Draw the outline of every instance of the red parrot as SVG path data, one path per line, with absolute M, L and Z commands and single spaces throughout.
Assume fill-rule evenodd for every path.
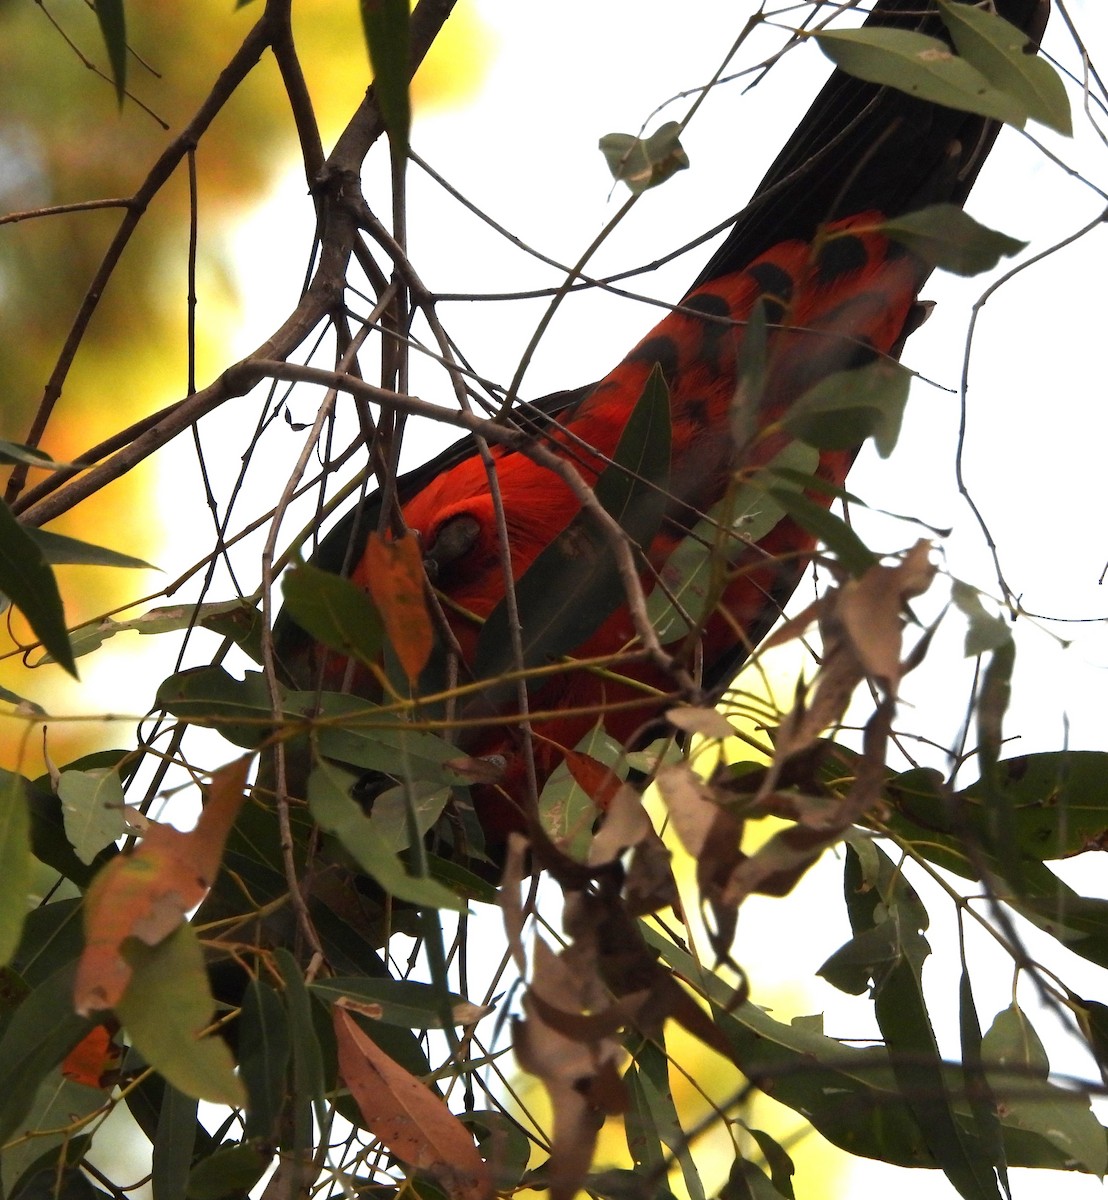
M 778 424 L 799 397 L 832 374 L 898 355 L 920 318 L 919 293 L 932 267 L 878 229 L 885 220 L 938 202 L 962 205 L 998 132 L 997 124 L 834 72 L 726 238 L 681 302 L 600 383 L 513 409 L 516 426 L 595 485 L 619 451 L 620 440 L 655 370 L 665 380 L 669 400 L 668 466 L 654 482 L 663 498 L 640 539 L 641 586 L 650 594 L 665 563 L 699 517 L 723 499 L 736 475 L 768 462 L 791 441 Z M 527 571 L 566 530 L 580 527 L 581 504 L 563 478 L 518 448 L 492 450 L 519 599 L 527 667 L 558 663 L 562 668 L 531 683 L 529 696 L 538 789 L 602 715 L 605 731 L 619 742 L 631 743 L 674 701 L 675 681 L 653 658 L 639 652 L 605 673 L 572 663 L 641 649 L 625 599 L 608 584 L 573 598 L 559 614 L 555 574 L 527 578 Z M 489 679 L 489 687 L 458 714 L 469 720 L 458 739 L 460 751 L 498 765 L 500 780 L 471 789 L 487 842 L 495 846 L 523 823 L 530 792 L 518 727 L 516 690 L 491 682 L 514 662 L 506 647 L 503 555 L 486 464 L 468 438 L 398 482 L 403 524 L 419 535 L 429 580 L 438 591 L 461 658 L 458 679 Z M 725 685 L 776 619 L 803 572 L 818 539 L 787 517 L 758 542 L 732 555 L 723 594 L 697 630 L 670 635 L 666 650 L 700 674 L 706 690 Z M 283 614 L 275 630 L 275 650 L 290 679 L 299 687 L 334 686 L 347 667 Z M 368 585 L 364 541 L 381 524 L 380 501 L 372 496 L 325 537 L 313 561 Z M 868 21 L 944 34 L 933 5 L 914 0 L 880 0 Z M 1036 41 L 1046 20 L 1048 0 L 996 0 L 999 13 Z M 822 451 L 816 474 L 842 486 L 858 447 Z M 746 406 L 749 429 L 736 435 L 736 394 L 755 359 L 761 384 Z M 760 358 L 748 344 L 752 324 L 765 331 Z M 354 674 L 354 690 L 374 695 L 369 673 Z M 609 554 L 598 535 L 581 552 Z M 808 498 L 827 504 L 829 491 L 811 491 Z

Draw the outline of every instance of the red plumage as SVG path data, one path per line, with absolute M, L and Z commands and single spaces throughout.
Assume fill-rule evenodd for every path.
M 656 363 L 669 387 L 671 442 L 667 513 L 643 554 L 643 589 L 654 589 L 658 572 L 696 519 L 723 498 L 735 475 L 765 465 L 790 440 L 778 423 L 805 390 L 831 375 L 898 352 L 916 322 L 916 300 L 931 268 L 878 230 L 884 219 L 935 201 L 963 202 L 997 131 L 993 123 L 834 74 L 692 291 L 609 375 L 570 404 L 554 397 L 540 423 L 530 406 L 521 412 L 521 425 L 594 484 L 610 460 Z M 504 571 L 486 465 L 467 441 L 399 485 L 404 523 L 419 534 L 462 657 L 461 680 L 478 662 L 481 627 L 504 599 Z M 606 732 L 627 743 L 671 702 L 674 682 L 653 660 L 630 652 L 625 662 L 603 674 L 574 664 L 531 688 L 538 787 L 603 714 Z M 732 559 L 727 586 L 698 636 L 671 644 L 713 684 L 725 681 L 776 617 L 814 549 L 814 536 L 784 518 L 767 536 Z M 563 480 L 520 450 L 492 449 L 504 509 L 513 575 L 517 582 L 577 516 L 581 505 Z M 474 788 L 478 813 L 490 841 L 501 842 L 528 802 L 512 692 L 493 689 L 484 701 L 470 702 L 459 745 L 468 755 L 493 756 L 505 764 L 501 783 Z M 740 446 L 732 433 L 732 413 L 748 325 L 760 301 L 768 326 L 756 435 Z M 373 505 L 347 520 L 323 545 L 320 556 L 331 570 L 352 563 L 351 578 L 368 585 L 360 546 L 380 517 Z M 287 618 L 277 629 L 278 653 L 300 686 L 336 673 L 335 664 Z M 598 615 L 597 627 L 571 649 L 576 662 L 635 650 L 635 630 L 625 605 Z M 1036 36 L 1046 15 L 1041 0 L 1004 0 L 1000 12 Z M 823 451 L 817 473 L 841 486 L 856 450 Z M 884 0 L 870 21 L 921 24 L 907 0 Z M 356 676 L 355 689 L 370 692 L 368 676 Z M 922 19 L 929 32 L 940 29 L 933 14 Z

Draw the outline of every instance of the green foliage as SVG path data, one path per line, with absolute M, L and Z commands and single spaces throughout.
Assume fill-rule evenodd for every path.
M 1006 608 L 957 579 L 946 621 L 966 620 L 965 654 L 981 659 L 962 746 L 950 771 L 892 766 L 912 711 L 896 689 L 932 647 L 910 610 L 935 571 L 925 542 L 906 553 L 850 516 L 865 506 L 828 467 L 871 440 L 884 459 L 896 448 L 914 371 L 884 354 L 854 371 L 800 371 L 792 392 L 782 385 L 792 316 L 765 296 L 739 320 L 701 310 L 703 347 L 729 347 L 724 430 L 677 422 L 660 360 L 604 456 L 550 426 L 576 397 L 456 420 L 487 437 L 501 465 L 556 454 L 594 496 L 515 575 L 515 595 L 473 612 L 461 600 L 473 545 L 437 560 L 404 526 L 405 505 L 442 465 L 396 479 L 404 412 L 420 409 L 405 353 L 432 344 L 460 398 L 485 388 L 406 255 L 403 221 L 386 237 L 373 215 L 401 202 L 411 127 L 410 77 L 434 6 L 365 0 L 358 7 L 374 73 L 372 99 L 331 139 L 299 69 L 311 28 L 281 24 L 280 5 L 267 5 L 233 62 L 189 61 L 212 92 L 126 156 L 90 144 L 88 158 L 157 166 L 111 227 L 118 240 L 195 167 L 199 206 L 165 220 L 179 247 L 205 242 L 213 161 L 265 178 L 268 119 L 236 93 L 257 62 L 277 61 L 276 119 L 293 118 L 316 211 L 319 254 L 294 312 L 255 355 L 194 380 L 211 349 L 190 331 L 183 398 L 69 464 L 21 442 L 0 441 L 0 464 L 50 473 L 39 500 L 0 507 L 0 587 L 43 644 L 35 662 L 74 667 L 121 631 L 160 637 L 183 647 L 131 749 L 58 753 L 41 779 L 13 770 L 0 777 L 0 1103 L 3 1191 L 19 1200 L 98 1198 L 100 1115 L 125 1107 L 149 1141 L 153 1200 L 247 1195 L 278 1157 L 289 1194 L 337 1185 L 362 1195 L 485 1198 L 491 1192 L 458 1164 L 475 1158 L 501 1194 L 525 1188 L 635 1200 L 783 1198 L 804 1194 L 791 1146 L 754 1123 L 746 1101 L 760 1089 L 847 1153 L 941 1173 L 966 1200 L 1000 1200 L 1013 1167 L 1105 1173 L 1108 1139 L 1089 1102 L 1095 1083 L 1058 1080 L 1029 1012 L 1016 1001 L 989 1018 L 973 957 L 963 948 L 958 996 L 936 994 L 924 966 L 969 908 L 1010 949 L 1019 989 L 1038 986 L 1103 1068 L 1108 1056 L 1108 1009 L 1044 972 L 1018 942 L 1019 916 L 1089 963 L 1108 968 L 1108 901 L 1068 887 L 1047 863 L 1103 847 L 1108 837 L 1108 755 L 1088 749 L 1011 756 L 1005 738 L 1018 646 Z M 200 456 L 214 411 L 256 384 L 305 379 L 300 363 L 335 354 L 313 381 L 353 392 L 362 442 L 347 450 L 323 413 L 313 482 L 307 452 L 249 520 L 208 479 L 213 551 L 151 608 L 151 597 L 69 628 L 53 566 L 147 568 L 141 557 L 36 527 L 36 503 L 161 438 L 191 403 Z M 1013 27 L 977 6 L 937 0 L 953 45 L 903 28 L 812 33 L 843 70 L 946 106 L 1066 133 L 1073 123 L 1062 80 Z M 871 1043 L 767 1010 L 729 957 L 741 891 L 783 898 L 830 843 L 839 843 L 847 930 L 811 921 L 826 958 L 818 974 L 877 1024 Z M 120 361 L 162 291 L 182 310 L 214 286 L 194 254 L 171 287 L 159 253 L 139 241 L 124 261 L 141 261 L 147 293 L 81 262 L 39 269 L 32 251 L 3 275 L 51 343 L 81 345 L 103 288 L 122 309 L 99 312 Z M 84 896 L 103 867 L 134 866 L 160 834 L 174 876 L 208 895 L 188 922 L 164 895 L 119 936 L 132 978 L 112 1011 L 74 1012 L 75 968 L 103 948 Z M 811 570 L 820 595 L 775 638 L 822 636 L 787 711 L 753 691 L 761 653 L 717 714 L 709 671 L 721 625 L 752 633 L 743 580 L 763 622 Z M 384 483 L 347 529 L 408 550 L 414 572 L 402 597 L 437 641 L 429 664 L 406 645 L 386 588 L 350 582 L 348 548 L 299 561 L 342 492 L 335 477 L 352 453 Z M 939 204 L 868 228 L 898 244 L 891 262 L 974 275 L 1025 246 Z M 727 1180 L 708 1179 L 678 1074 L 711 1086 L 723 1071 L 674 1060 L 678 1026 L 717 1055 L 738 1090 L 711 1098 L 735 1143 Z M 610 172 L 636 196 L 687 168 L 684 121 L 600 139 Z M 696 915 L 641 801 L 659 766 L 681 777 L 665 796 L 670 824 L 691 858 L 715 963 L 675 914 Z M 535 1132 L 497 1090 L 510 1016 L 512 1042 L 554 1097 L 552 1126 Z M 549 683 L 628 600 L 628 563 L 641 588 L 624 646 L 579 674 L 599 688 L 585 696 Z M 284 517 L 289 497 L 318 485 L 318 507 L 284 556 L 270 525 L 264 573 L 237 560 L 235 540 Z M 97 0 L 94 11 L 125 122 L 135 81 L 122 0 Z M 562 932 L 531 935 L 527 874 L 544 869 L 565 891 Z M 298 391 L 260 402 L 255 450 L 272 431 L 301 433 Z M 628 1166 L 590 1165 L 587 1151 L 604 1114 L 622 1118 Z M 75 173 L 58 200 L 128 194 L 137 180 Z M 382 125 L 391 139 L 394 189 L 381 201 L 367 155 Z M 65 374 L 35 368 L 34 389 L 13 374 L 12 395 L 61 392 Z M 729 768 L 720 752 L 734 730 L 762 756 Z M 215 117 L 249 142 L 230 154 L 207 140 Z M 957 1003 L 958 1053 L 943 1054 L 935 1030 Z M 12 721 L 39 722 L 45 713 L 0 687 Z M 605 724 L 619 688 L 634 715 L 614 737 Z M 192 835 L 170 802 L 185 792 L 204 815 Z M 260 582 L 280 577 L 285 630 L 266 627 L 276 605 Z M 501 903 L 501 926 L 468 923 L 472 909 Z M 757 851 L 739 845 L 770 818 L 782 822 Z M 926 879 L 942 883 L 951 906 L 924 904 Z M 227 745 L 248 750 L 227 793 Z M 698 507 L 699 472 L 724 482 Z M 504 960 L 491 985 L 476 977 L 484 959 Z M 521 694 L 550 706 L 522 717 Z M 104 519 L 104 541 L 133 546 Z M 531 979 L 516 991 L 507 963 Z M 564 287 L 586 283 L 581 260 Z

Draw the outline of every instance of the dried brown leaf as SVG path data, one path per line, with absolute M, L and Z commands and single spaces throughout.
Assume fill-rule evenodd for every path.
M 340 1072 L 358 1107 L 366 1126 L 397 1159 L 432 1176 L 453 1200 L 490 1200 L 494 1191 L 488 1167 L 479 1155 L 472 1136 L 441 1099 L 382 1051 L 340 1006 L 333 1010 Z
M 218 871 L 225 842 L 243 801 L 246 780 L 252 756 L 248 755 L 216 771 L 206 792 L 206 802 L 194 829 L 188 833 L 150 821 L 143 839 L 133 851 L 115 856 L 100 870 L 86 894 L 84 907 L 85 947 L 76 973 L 74 1005 L 80 1014 L 115 1007 L 131 979 L 132 969 L 122 952 L 123 943 L 132 936 L 153 947 L 181 925 L 187 912 L 202 900 Z
M 697 734 L 714 739 L 724 739 L 734 736 L 735 731 L 724 715 L 712 708 L 696 707 L 684 707 L 667 710 L 666 717 L 671 724 L 685 733 Z
M 593 838 L 588 851 L 587 861 L 593 865 L 610 862 L 617 858 L 627 849 L 636 846 L 654 830 L 642 805 L 642 798 L 638 791 L 629 784 L 621 784 L 612 797 L 599 829 Z
M 711 790 L 691 769 L 686 762 L 664 767 L 657 773 L 656 782 L 665 804 L 675 831 L 686 851 L 698 860 L 720 809 L 711 798 Z
M 826 599 L 822 597 L 810 603 L 799 615 L 789 619 L 760 644 L 760 653 L 803 636 L 811 626 L 819 617 Z
M 434 628 L 424 593 L 425 576 L 419 539 L 411 534 L 395 540 L 385 540 L 377 532 L 371 532 L 364 549 L 367 586 L 380 615 L 391 644 L 408 679 L 414 683 L 426 665 L 434 645 Z
M 664 907 L 677 905 L 680 901 L 672 869 L 670 852 L 656 833 L 652 831 L 636 844 L 631 856 L 624 885 L 624 900 L 629 916 L 636 917 L 655 912 Z
M 596 975 L 590 946 L 575 954 L 576 945 L 559 956 L 540 938 L 535 944 L 532 983 L 522 1002 L 526 1017 L 513 1024 L 513 1043 L 519 1066 L 541 1080 L 549 1096 L 554 1116 L 549 1168 L 550 1200 L 573 1200 L 591 1165 L 597 1136 L 606 1114 L 625 1110 L 627 1100 L 613 1067 L 622 1051 L 618 1040 L 605 1036 L 586 1042 L 559 1030 L 545 1020 L 542 1013 L 556 1012 L 559 1023 L 568 1024 L 574 1014 L 584 1018 L 588 1009 L 607 1003 L 602 983 Z
M 904 605 L 910 599 L 927 591 L 937 569 L 930 561 L 931 542 L 921 538 L 896 567 L 874 566 L 858 579 L 848 582 L 837 593 L 836 614 L 848 636 L 864 673 L 877 681 L 890 693 L 895 693 L 901 677 L 901 655 Z
M 498 896 L 510 952 L 521 975 L 526 973 L 526 957 L 522 940 L 525 918 L 521 897 L 528 846 L 527 839 L 514 831 L 509 837 L 504 869 Z

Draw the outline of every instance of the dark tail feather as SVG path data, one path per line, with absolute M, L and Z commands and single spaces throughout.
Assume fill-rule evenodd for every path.
M 872 208 L 892 217 L 936 202 L 963 204 L 1000 129 L 997 122 L 913 98 L 905 93 L 866 83 L 835 70 L 738 217 L 729 235 L 696 279 L 693 288 L 739 270 L 772 246 L 787 239 L 810 240 L 821 223 Z M 921 0 L 880 0 L 866 23 L 912 29 L 936 37 L 945 37 L 945 28 L 935 10 L 921 15 Z M 1036 46 L 1049 15 L 1049 0 L 996 0 L 998 14 L 1027 33 Z

